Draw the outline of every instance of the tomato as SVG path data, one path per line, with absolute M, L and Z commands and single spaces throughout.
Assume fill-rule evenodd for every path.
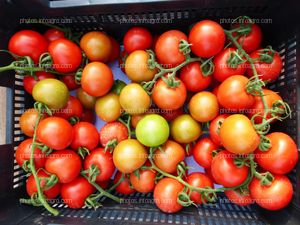
M 139 173 L 139 175 L 137 177 L 135 173 L 131 173 L 130 176 L 130 181 L 134 189 L 142 193 L 148 193 L 153 191 L 155 187 L 155 184 L 156 172 L 150 169 L 145 169 L 147 170 L 142 169 L 138 171 Z
M 83 111 L 81 117 L 80 116 L 81 121 L 86 122 L 92 123 L 93 125 L 95 122 L 95 114 L 93 110 L 87 109 L 83 109 Z
M 128 138 L 128 130 L 126 126 L 120 122 L 112 122 L 105 124 L 100 130 L 100 141 L 101 145 L 105 147 L 106 146 L 108 142 L 115 140 L 119 143 L 124 140 Z
M 85 158 L 84 163 L 84 169 L 86 170 L 92 165 L 93 165 L 97 166 L 99 170 L 99 174 L 96 178 L 96 181 L 100 182 L 109 180 L 112 175 L 113 175 L 115 168 L 113 161 L 113 159 L 111 153 L 108 151 L 105 152 L 103 148 L 98 148 L 90 152 L 90 154 Z
M 132 115 L 136 115 L 141 114 L 147 111 L 151 105 L 151 101 L 150 97 L 147 93 L 141 86 L 141 85 L 135 83 L 131 83 L 131 84 L 126 85 L 122 90 L 120 94 L 120 98 L 119 100 L 122 107 L 126 112 Z
M 79 176 L 70 182 L 62 185 L 61 191 L 61 195 L 62 199 L 64 202 L 69 208 L 78 209 L 82 208 L 85 204 L 85 202 L 86 198 L 90 196 L 95 190 L 95 189 L 84 177 L 80 176 Z
M 224 47 L 225 42 L 226 38 L 223 28 L 217 23 L 213 21 L 209 20 L 202 20 L 194 25 L 191 30 L 189 34 L 189 42 L 191 45 L 191 49 L 194 54 L 200 57 L 207 58 L 214 56 L 220 52 Z
M 98 117 L 104 121 L 107 122 L 112 122 L 117 120 L 120 116 L 122 112 L 122 110 L 118 95 L 113 93 L 110 93 L 106 95 L 97 99 L 95 106 L 95 110 Z
M 61 185 L 60 183 L 56 183 L 55 185 L 50 188 L 43 190 L 43 194 L 45 195 L 47 199 L 53 199 L 57 197 L 60 193 L 61 189 Z M 33 194 L 38 192 L 35 180 L 33 175 L 30 175 L 26 183 L 26 190 L 29 196 L 32 196 Z M 41 180 L 44 178 L 48 178 L 50 177 L 47 173 L 42 170 L 40 170 L 39 172 L 38 170 L 37 176 L 39 177 L 40 181 L 40 186 L 42 189 L 44 188 L 46 184 L 46 180 Z
M 38 121 L 39 114 L 37 110 L 33 108 L 31 108 L 27 110 L 21 115 L 19 122 L 20 126 L 20 128 L 24 134 L 30 137 L 32 137 L 34 133 L 34 129 L 36 125 L 37 119 Z
M 92 96 L 91 96 L 87 93 L 81 88 L 78 88 L 77 91 L 76 96 L 82 104 L 86 109 L 94 109 L 96 101 L 96 98 Z
M 69 91 L 75 90 L 76 89 L 80 87 L 81 86 L 77 84 L 75 80 L 75 75 L 64 75 L 60 77 L 60 79 L 67 87 Z
M 37 82 L 37 83 L 34 87 L 32 93 L 33 98 L 37 101 L 45 104 L 51 109 L 60 109 L 66 106 L 67 102 L 69 98 L 69 92 L 65 84 L 62 82 L 56 79 L 48 78 L 50 79 L 45 79 Z
M 238 42 L 247 53 L 250 53 L 254 51 L 260 47 L 262 39 L 262 32 L 260 28 L 257 24 L 251 24 L 251 30 L 249 34 L 244 35 L 240 36 L 237 40 Z M 235 23 L 234 28 L 238 28 L 240 25 Z M 234 33 L 233 34 L 234 37 L 238 34 Z
M 220 138 L 222 145 L 223 143 L 224 148 L 233 153 L 240 154 L 247 154 L 252 152 L 259 146 L 260 139 L 253 126 L 251 122 L 245 115 L 239 114 L 231 115 L 225 119 L 220 128 Z
M 174 213 L 179 211 L 182 209 L 182 205 L 180 205 L 177 201 L 179 193 L 183 190 L 184 186 L 178 181 L 174 179 L 170 178 L 162 178 L 157 184 L 154 190 L 154 201 L 157 207 L 161 210 L 166 213 Z
M 57 72 L 66 73 L 70 73 L 76 71 L 79 66 L 80 66 L 82 58 L 82 54 L 80 48 L 73 42 L 69 40 L 65 39 L 59 39 L 54 41 L 50 42 L 48 49 L 53 61 L 53 67 Z
M 92 61 L 106 62 L 109 60 L 112 50 L 112 43 L 109 37 L 105 33 L 98 31 L 91 31 L 83 35 L 80 41 L 80 46 L 81 48 L 84 52 L 89 60 Z
M 126 83 L 124 81 L 120 80 L 116 79 L 118 80 L 115 80 L 113 85 L 110 91 L 111 92 L 112 92 L 118 95 L 119 96 L 122 90 L 126 85 Z
M 35 80 L 33 76 L 28 75 L 23 78 L 23 83 L 25 91 L 32 95 L 33 88 L 36 83 L 41 80 L 43 80 L 49 78 L 54 78 L 56 77 L 52 74 L 47 72 L 41 71 L 35 73 L 37 80 Z
M 241 191 L 237 189 L 238 190 L 230 190 L 224 191 L 224 192 L 226 196 L 230 201 L 231 202 L 237 205 L 242 206 L 247 206 L 254 203 L 254 200 L 251 198 L 250 193 L 246 192 L 247 193 L 241 192 Z
M 183 114 L 184 112 L 182 108 L 178 108 L 180 109 L 172 110 L 161 110 L 160 115 L 162 116 L 169 122 L 173 120 L 177 117 Z
M 124 174 L 123 176 L 123 180 L 117 185 L 116 190 L 118 192 L 125 195 L 129 195 L 134 193 L 136 192 L 134 188 L 131 186 L 130 181 L 127 175 L 128 174 Z M 115 176 L 114 179 L 113 183 L 115 184 L 121 179 L 122 175 L 122 173 L 118 171 Z
M 155 46 L 155 53 L 158 60 L 162 65 L 163 67 L 172 68 L 170 67 L 175 67 L 185 61 L 185 57 L 183 53 L 180 50 L 179 45 L 181 40 L 183 40 L 187 41 L 187 36 L 182 32 L 178 30 L 172 30 L 165 32 L 159 36 Z
M 80 158 L 74 151 L 70 150 L 63 150 L 59 151 L 56 151 L 47 156 L 46 162 L 45 165 L 45 169 L 49 172 L 57 175 L 58 178 L 60 183 L 68 183 L 75 179 L 80 173 L 81 167 L 81 160 Z
M 120 55 L 118 62 L 119 62 L 119 68 L 123 71 L 121 72 L 125 73 L 125 63 L 127 56 L 128 58 L 128 53 L 123 50 Z
M 118 59 L 120 54 L 120 46 L 118 42 L 113 37 L 109 36 L 110 41 L 111 43 L 111 47 L 112 47 L 108 61 L 109 62 L 111 62 Z
M 35 31 L 31 30 L 23 30 L 16 32 L 10 39 L 8 45 L 8 50 L 14 54 L 18 55 L 19 56 L 28 56 L 35 62 L 33 63 L 38 63 L 40 55 L 46 52 L 48 47 L 48 43 L 47 41 L 42 35 Z
M 165 172 L 173 174 L 177 171 L 177 164 L 184 160 L 185 156 L 185 151 L 181 145 L 173 141 L 169 140 L 162 146 L 161 145 L 161 149 L 157 149 L 154 153 L 153 159 L 156 166 Z
M 214 178 L 216 182 L 224 186 L 225 187 L 235 187 L 240 185 L 247 179 L 249 171 L 249 167 L 245 165 L 241 167 L 236 166 L 234 162 L 234 160 L 237 156 L 236 155 L 231 153 L 226 150 L 224 150 L 220 152 L 213 158 L 211 167 L 211 171 Z
M 114 80 L 113 74 L 111 70 L 106 64 L 99 62 L 93 62 L 86 65 L 83 70 L 82 75 L 81 81 L 82 89 L 90 95 L 96 97 L 104 96 L 104 95 L 108 93 L 111 88 L 113 84 Z
M 177 117 L 171 124 L 170 131 L 171 131 L 171 135 L 176 142 L 181 143 L 189 143 L 194 141 L 198 139 L 200 136 L 202 132 L 200 124 L 189 115 L 188 114 L 184 114 L 182 115 Z
M 101 182 L 95 182 L 103 189 L 107 189 L 109 186 L 111 182 L 111 179 L 109 179 L 109 180 Z
M 72 117 L 76 117 L 80 118 L 82 114 L 83 108 L 82 104 L 81 103 L 76 97 L 70 96 L 66 106 L 63 108 L 55 112 L 54 111 L 54 116 L 63 117 L 61 118 L 68 119 Z
M 274 56 L 273 60 L 271 63 L 263 62 L 260 60 L 254 62 L 254 65 L 258 74 L 260 75 L 260 80 L 261 78 L 264 82 L 265 81 L 271 82 L 276 80 L 280 74 L 283 66 L 283 63 L 281 58 L 279 54 L 276 52 Z M 254 51 L 256 52 L 251 53 L 250 57 L 253 59 L 259 59 L 261 50 Z M 247 73 L 249 76 L 249 77 L 253 76 L 253 72 L 251 68 L 250 67 L 247 71 Z M 269 52 L 268 54 L 270 55 L 273 54 Z
M 61 30 L 54 28 L 50 28 L 52 29 L 49 29 L 45 32 L 43 36 L 47 39 L 46 40 L 50 42 L 53 41 L 60 39 L 65 38 L 65 33 Z
M 73 126 L 73 139 L 71 143 L 71 148 L 75 150 L 76 150 L 81 147 L 87 148 L 88 150 L 92 150 L 97 147 L 97 146 L 99 142 L 99 136 L 97 128 L 92 124 L 87 122 L 79 122 Z
M 259 179 L 258 179 L 254 177 L 252 181 L 249 186 L 250 192 L 251 197 L 254 199 L 257 204 L 263 208 L 268 210 L 272 210 L 272 211 L 281 209 L 285 207 L 289 204 L 292 199 L 293 193 L 293 189 L 292 184 L 288 178 L 286 176 L 282 175 L 274 175 L 274 179 L 271 185 L 266 186 L 262 186 Z
M 246 90 L 246 86 L 249 81 L 249 79 L 244 76 L 240 75 L 235 75 L 228 78 L 220 84 L 217 94 L 217 97 L 220 104 L 225 108 L 231 110 L 240 110 L 247 109 L 251 108 L 254 104 L 255 103 L 255 99 L 253 95 L 249 94 Z
M 246 71 L 247 67 L 245 66 L 247 65 L 246 62 L 240 64 L 235 67 L 232 67 L 232 66 L 228 64 L 228 60 L 230 59 L 231 55 L 237 54 L 236 49 L 232 48 L 227 48 L 220 52 L 219 54 L 215 56 L 213 60 L 214 66 L 214 70 L 213 74 L 214 78 L 220 82 L 222 82 L 229 77 L 235 75 L 243 75 Z
M 186 182 L 192 186 L 200 188 L 206 188 L 208 187 L 213 188 L 214 186 L 212 181 L 208 176 L 203 173 L 199 172 L 194 172 L 190 174 L 186 177 Z M 200 193 L 196 191 L 192 191 L 190 195 L 190 199 L 196 204 L 201 204 L 206 202 L 204 198 L 203 200 L 202 197 Z
M 265 109 L 264 106 L 262 99 L 263 98 L 259 96 L 255 96 L 255 102 L 253 106 L 252 105 L 252 110 L 249 111 L 248 116 L 250 118 L 256 114 L 259 113 L 258 115 L 263 116 L 264 114 Z M 263 89 L 264 97 L 269 109 L 271 109 L 273 104 L 277 101 L 283 101 L 281 97 L 275 92 L 271 90 L 267 89 Z M 258 117 L 255 117 L 254 121 L 257 125 L 258 124 L 262 122 L 262 117 Z M 269 119 L 271 118 L 271 114 L 272 113 L 268 112 L 266 118 Z
M 113 161 L 116 167 L 120 172 L 125 173 L 131 173 L 142 166 L 145 163 L 147 159 L 147 152 L 144 146 L 140 144 L 137 140 L 133 139 L 127 139 L 125 140 L 120 142 L 115 148 L 113 152 Z
M 73 131 L 72 127 L 67 120 L 64 119 L 59 117 L 55 117 L 53 116 L 42 120 L 38 125 L 36 133 L 37 135 L 37 140 L 41 142 L 47 146 L 56 150 L 62 150 L 69 146 L 71 144 L 73 137 Z
M 168 139 L 169 135 L 169 126 L 166 120 L 161 116 L 156 114 L 151 114 L 153 115 L 147 115 L 138 122 L 136 129 L 136 136 L 139 142 L 140 142 L 144 145 L 149 147 L 153 147 L 158 146 L 164 143 Z
M 210 84 L 212 80 L 212 76 L 208 75 L 209 76 L 204 76 L 202 72 L 200 63 L 198 62 L 192 62 L 190 63 L 181 69 L 180 74 L 180 79 L 185 85 L 187 90 L 193 92 L 198 92 L 203 90 L 207 88 Z
M 21 143 L 17 148 L 16 152 L 15 153 L 15 157 L 16 161 L 21 168 L 26 160 L 28 160 L 29 162 L 32 148 L 32 138 L 28 139 L 26 139 L 23 141 Z M 45 164 L 46 158 L 46 157 L 39 148 L 36 147 L 34 150 L 34 157 L 33 155 L 35 167 L 36 169 L 43 168 Z
M 223 146 L 222 145 L 220 137 L 220 128 L 225 119 L 230 115 L 228 114 L 222 114 L 218 116 L 210 122 L 209 131 L 211 140 L 217 145 L 219 146 Z
M 132 115 L 131 120 L 131 126 L 134 128 L 136 128 L 137 125 L 140 120 L 148 114 L 140 114 L 138 115 Z
M 123 40 L 124 46 L 125 51 L 129 53 L 130 53 L 136 50 L 145 50 L 151 48 L 153 39 L 151 34 L 146 28 L 140 27 L 131 27 L 126 33 Z
M 152 97 L 153 101 L 159 108 L 169 110 L 174 110 L 178 109 L 183 106 L 187 96 L 187 93 L 186 88 L 183 82 L 182 82 L 177 78 L 175 78 L 176 81 L 180 81 L 180 82 L 179 86 L 175 87 L 170 87 L 160 78 L 155 84 L 153 90 Z
M 215 118 L 218 115 L 219 111 L 218 101 L 217 98 L 213 93 L 204 91 L 205 92 L 200 92 L 194 95 L 191 99 L 189 103 L 189 110 L 192 117 L 199 122 L 208 122 Z
M 135 82 L 139 83 L 144 81 L 148 81 L 152 80 L 157 72 L 157 69 L 150 69 L 148 66 L 148 61 L 150 57 L 148 53 L 146 51 L 142 50 L 136 50 L 128 55 L 125 62 L 125 72 L 129 79 Z
M 212 183 L 218 184 L 215 180 L 212 174 L 211 169 L 212 168 L 204 168 L 205 174 L 214 182 Z
M 297 146 L 293 139 L 285 133 L 279 132 L 274 132 L 269 134 L 265 136 L 270 140 L 271 146 L 267 151 L 262 151 L 258 148 L 255 152 L 255 159 L 258 164 L 264 169 L 272 173 L 279 174 L 286 174 L 290 172 L 294 168 L 297 163 L 298 159 L 298 151 Z
M 206 137 L 204 137 L 197 142 L 193 149 L 193 156 L 196 162 L 201 166 L 205 168 L 210 168 L 212 163 L 213 157 L 213 151 L 218 149 L 218 145 L 213 142 L 210 138 Z

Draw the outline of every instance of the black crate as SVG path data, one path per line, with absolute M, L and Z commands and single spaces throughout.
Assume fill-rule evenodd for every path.
M 208 18 L 220 22 L 220 19 L 233 18 L 242 15 L 247 15 L 256 19 L 271 19 L 272 23 L 259 24 L 263 30 L 265 42 L 272 45 L 280 54 L 284 61 L 284 69 L 278 80 L 269 87 L 278 91 L 285 101 L 289 103 L 293 112 L 292 117 L 281 124 L 277 123 L 273 130 L 279 129 L 291 135 L 300 147 L 300 78 L 298 72 L 300 68 L 300 40 L 299 27 L 300 1 L 287 0 L 283 2 L 279 0 L 185 0 L 169 1 L 147 0 L 143 1 L 127 0 L 123 1 L 113 0 L 0 0 L 0 48 L 5 50 L 9 38 L 17 29 L 32 28 L 43 31 L 45 27 L 39 24 L 27 24 L 24 19 L 28 18 L 39 19 L 37 18 L 51 19 L 78 31 L 99 30 L 104 30 L 121 40 L 127 29 L 134 25 L 142 25 L 157 33 L 174 28 L 187 32 L 190 25 L 202 19 Z M 11 72 L 5 72 L 0 75 L 0 87 L 6 87 L 6 110 L 2 109 L 2 113 L 6 114 L 6 144 L 0 145 L 0 198 L 2 203 L 0 207 L 0 224 L 46 225 L 71 224 L 156 224 L 206 224 L 211 225 L 226 224 L 300 224 L 300 164 L 289 174 L 294 187 L 294 194 L 292 203 L 285 209 L 275 212 L 268 212 L 256 206 L 241 207 L 228 203 L 225 197 L 221 195 L 217 203 L 197 207 L 190 207 L 172 215 L 162 213 L 152 204 L 146 204 L 152 200 L 152 195 L 134 194 L 131 198 L 130 204 L 117 204 L 105 199 L 104 206 L 96 211 L 85 208 L 78 210 L 72 210 L 61 204 L 54 204 L 54 208 L 60 208 L 60 216 L 54 217 L 43 209 L 19 204 L 18 198 L 24 195 L 25 174 L 14 161 L 14 151 L 18 145 L 24 138 L 18 125 L 21 110 L 32 106 L 32 99 L 23 91 L 22 77 L 16 76 Z M 10 60 L 5 54 L 0 53 L 0 66 L 7 64 Z M 172 23 L 157 23 L 154 19 L 165 19 Z M 130 20 L 135 23 L 122 23 L 126 20 Z M 73 23 L 64 23 L 70 19 Z M 144 24 L 143 19 L 149 22 Z M 230 24 L 222 24 L 226 27 Z M 137 199 L 143 199 L 143 203 Z

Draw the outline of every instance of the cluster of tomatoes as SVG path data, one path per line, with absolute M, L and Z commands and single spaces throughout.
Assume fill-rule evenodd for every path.
M 24 75 L 24 88 L 36 101 L 34 108 L 25 111 L 20 120 L 20 128 L 28 137 L 16 149 L 16 161 L 29 175 L 26 185 L 30 203 L 43 206 L 56 215 L 57 211 L 51 208 L 46 199 L 53 199 L 60 195 L 63 201 L 71 208 L 80 208 L 85 205 L 96 207 L 103 195 L 121 203 L 123 200 L 111 194 L 113 189 L 126 196 L 137 191 L 143 193 L 154 192 L 154 202 L 163 212 L 174 213 L 188 205 L 215 202 L 218 192 L 224 192 L 230 201 L 239 205 L 257 204 L 268 210 L 277 210 L 286 206 L 292 199 L 292 184 L 285 175 L 291 171 L 298 161 L 297 146 L 290 136 L 281 132 L 270 132 L 270 125 L 290 116 L 289 107 L 277 93 L 267 88 L 265 83 L 275 81 L 281 72 L 282 62 L 279 54 L 270 47 L 261 48 L 262 33 L 260 27 L 250 20 L 234 23 L 230 30 L 225 30 L 216 22 L 204 20 L 194 24 L 188 35 L 178 30 L 167 31 L 155 37 L 144 27 L 134 27 L 128 30 L 123 39 L 124 51 L 120 53 L 120 44 L 104 32 L 94 31 L 84 34 L 77 43 L 66 38 L 62 29 L 50 29 L 43 35 L 31 30 L 23 30 L 14 34 L 9 41 L 9 50 L 17 60 L 0 71 L 12 69 Z M 116 79 L 107 63 L 118 59 L 122 71 L 132 82 L 128 84 Z M 191 156 L 206 172 L 194 172 L 189 174 L 185 159 Z M 94 126 L 94 111 L 106 124 L 99 130 Z M 76 89 L 76 96 L 70 96 L 69 91 Z M 214 183 L 224 187 L 214 189 Z M 110 180 L 114 175 L 112 186 Z

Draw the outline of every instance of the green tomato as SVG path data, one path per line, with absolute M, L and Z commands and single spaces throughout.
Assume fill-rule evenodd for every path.
M 150 147 L 155 147 L 160 145 L 167 141 L 167 140 L 169 136 L 169 126 L 167 122 L 162 116 L 154 114 L 149 114 L 151 115 L 147 115 L 140 120 L 137 125 L 136 130 L 136 136 L 139 142 L 140 142 L 144 145 Z
M 60 109 L 65 107 L 68 101 L 69 97 L 69 92 L 67 87 L 64 83 L 59 80 L 51 78 L 50 79 L 46 79 L 38 81 L 34 86 L 32 93 L 33 98 L 38 102 L 44 103 L 46 105 L 51 109 Z
M 202 132 L 200 124 L 189 115 L 188 114 L 184 114 L 184 115 L 179 116 L 176 118 L 174 120 L 171 124 L 171 134 L 175 141 L 179 143 L 189 143 L 197 140 L 200 136 Z
M 113 85 L 110 91 L 111 92 L 116 93 L 114 94 L 120 95 L 120 94 L 122 90 L 126 85 L 126 83 L 124 81 L 120 80 L 115 80 Z

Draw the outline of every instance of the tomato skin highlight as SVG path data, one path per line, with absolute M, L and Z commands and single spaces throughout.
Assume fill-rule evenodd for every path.
M 279 132 L 274 132 L 266 135 L 267 138 L 269 138 L 271 144 L 271 148 L 266 151 L 262 151 L 258 148 L 255 152 L 255 161 L 264 169 L 270 172 L 275 174 L 279 174 L 283 175 L 288 173 L 294 168 L 298 161 L 298 151 L 297 146 L 293 139 L 285 133 Z
M 157 207 L 162 211 L 166 213 L 174 213 L 179 211 L 183 208 L 181 204 L 177 203 L 178 194 L 183 190 L 184 186 L 178 181 L 174 179 L 170 178 L 163 178 L 157 183 L 155 188 L 154 191 L 154 201 Z
M 286 176 L 282 175 L 273 175 L 274 179 L 271 184 L 267 186 L 263 186 L 260 184 L 260 180 L 255 177 L 254 177 L 249 186 L 251 196 L 259 206 L 265 209 L 273 211 L 281 209 L 285 207 L 289 204 L 292 199 L 293 193 L 293 189 L 292 184 L 288 178 Z

